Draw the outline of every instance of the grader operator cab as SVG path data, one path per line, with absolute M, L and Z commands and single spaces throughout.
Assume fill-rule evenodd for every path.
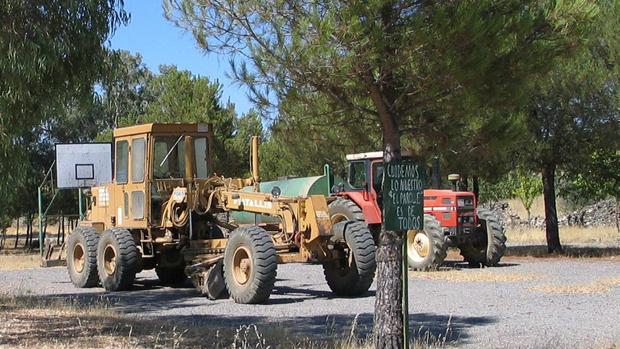
M 433 166 L 435 174 L 434 188 L 424 190 L 424 231 L 411 231 L 407 232 L 408 262 L 412 269 L 423 271 L 436 268 L 442 264 L 447 254 L 447 248 L 451 246 L 457 247 L 466 261 L 473 266 L 495 266 L 504 254 L 506 237 L 498 220 L 491 211 L 478 207 L 474 194 L 466 191 L 458 191 L 454 182 L 459 180 L 458 175 L 450 175 L 449 179 L 453 184 L 453 189 L 441 189 L 438 178 L 438 162 Z M 339 185 L 333 190 L 339 199 L 331 202 L 329 206 L 332 222 L 353 221 L 364 221 L 370 228 L 374 235 L 379 231 L 382 221 L 382 196 L 383 152 L 364 153 L 347 155 L 348 171 L 346 182 Z
M 163 284 L 179 283 L 189 277 L 197 288 L 211 299 L 229 294 L 237 303 L 261 303 L 269 298 L 275 283 L 277 263 L 294 262 L 322 263 L 329 288 L 338 295 L 355 296 L 365 293 L 373 281 L 375 269 L 374 246 L 371 233 L 362 222 L 345 222 L 332 225 L 328 211 L 328 200 L 325 196 L 283 197 L 276 187 L 269 193 L 259 193 L 258 138 L 252 140 L 252 176 L 248 178 L 228 178 L 215 174 L 212 158 L 212 132 L 207 124 L 148 124 L 115 129 L 114 134 L 114 178 L 111 184 L 90 188 L 90 206 L 86 217 L 69 238 L 67 246 L 67 268 L 72 281 L 76 287 L 93 287 L 101 284 L 108 292 L 132 288 L 136 274 L 142 270 L 154 269 Z M 240 225 L 226 219 L 232 211 L 275 217 L 268 223 Z

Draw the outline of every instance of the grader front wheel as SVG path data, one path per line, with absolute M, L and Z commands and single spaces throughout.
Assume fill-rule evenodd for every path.
M 227 243 L 224 255 L 224 279 L 230 295 L 237 303 L 252 304 L 265 302 L 270 296 L 276 279 L 277 267 L 276 249 L 268 233 L 259 226 L 238 228 L 232 232 Z
M 97 252 L 97 263 L 100 281 L 103 287 L 108 291 L 113 291 L 126 290 L 132 287 L 138 267 L 138 263 L 139 253 L 132 235 L 128 230 L 120 228 L 112 228 L 112 229 L 104 231 L 99 241 Z

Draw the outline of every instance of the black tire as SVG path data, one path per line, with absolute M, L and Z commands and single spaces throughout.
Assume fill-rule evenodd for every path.
M 70 235 L 67 242 L 67 257 L 66 257 L 68 273 L 72 282 L 76 287 L 83 288 L 95 287 L 99 284 L 99 279 L 97 269 L 97 248 L 99 239 L 99 235 L 96 229 L 92 227 L 76 227 Z
M 375 254 L 375 246 L 372 235 L 367 226 L 364 222 L 347 222 L 344 231 L 344 241 L 340 241 L 335 244 L 334 249 L 338 249 L 341 253 L 341 258 L 327 262 L 323 264 L 325 278 L 330 289 L 338 296 L 351 297 L 359 296 L 366 293 L 372 284 L 375 274 L 376 267 Z
M 187 278 L 184 272 L 184 267 L 180 268 L 156 268 L 155 270 L 158 277 L 162 285 L 174 285 L 183 283 Z
M 130 289 L 133 285 L 138 267 L 138 258 L 141 258 L 137 247 L 132 235 L 128 230 L 121 228 L 113 228 L 103 232 L 100 238 L 97 251 L 97 263 L 100 282 L 107 291 L 117 291 Z
M 224 255 L 224 279 L 230 295 L 236 303 L 249 304 L 263 303 L 270 297 L 276 279 L 277 267 L 276 249 L 269 234 L 262 228 L 255 226 L 237 228 L 231 233 L 227 243 Z
M 182 255 L 178 249 L 169 249 L 161 251 L 160 259 L 158 265 L 155 269 L 157 275 L 162 285 L 173 285 L 182 283 L 187 279 L 187 275 L 185 273 L 185 263 Z
M 407 236 L 407 251 L 409 267 L 413 270 L 422 271 L 436 270 L 443 262 L 447 255 L 447 243 L 442 229 L 437 219 L 431 215 L 425 214 L 423 231 L 419 232 L 415 231 L 408 231 Z
M 466 262 L 475 267 L 484 266 L 490 267 L 497 265 L 504 254 L 506 249 L 506 238 L 504 230 L 496 216 L 490 211 L 479 207 L 477 211 L 478 217 L 478 226 L 474 232 L 475 235 L 471 241 L 467 241 L 459 246 L 461 254 Z
M 344 198 L 338 198 L 329 204 L 329 214 L 333 225 L 334 224 L 344 221 L 360 221 L 365 222 L 365 218 L 363 213 L 360 207 L 354 202 L 348 199 Z

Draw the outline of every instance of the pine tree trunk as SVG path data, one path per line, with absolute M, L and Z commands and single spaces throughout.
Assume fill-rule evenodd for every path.
M 543 186 L 543 190 L 545 209 L 546 236 L 548 248 L 548 253 L 562 253 L 562 248 L 559 237 L 559 230 L 556 205 L 555 190 L 555 164 L 544 163 L 542 171 Z
M 24 248 L 28 248 L 29 246 L 30 241 L 32 232 L 32 215 L 29 213 L 28 213 L 26 219 L 27 217 L 26 224 L 27 224 L 26 229 L 26 235 L 24 244 Z
M 374 343 L 376 349 L 399 349 L 403 347 L 403 334 L 404 324 L 402 304 L 402 256 L 403 232 L 386 231 L 383 223 L 376 253 L 377 268 L 376 273 L 377 287 L 375 303 L 374 326 Z M 370 96 L 377 109 L 382 128 L 384 151 L 384 164 L 401 160 L 400 137 L 399 127 L 395 116 L 390 109 L 391 105 L 386 103 L 385 94 L 390 92 L 380 90 L 374 83 L 369 83 Z
M 475 197 L 476 202 L 480 201 L 479 200 L 479 177 L 477 176 L 473 176 L 473 193 Z
M 17 221 L 16 232 L 16 236 L 14 245 L 14 249 L 17 249 L 19 238 L 20 219 L 22 217 L 18 216 Z
M 402 300 L 402 287 L 401 283 L 402 269 L 402 255 L 401 251 L 403 242 L 402 234 L 397 232 L 382 230 L 379 240 L 379 245 L 376 252 L 377 272 L 377 286 L 375 306 L 374 327 L 374 333 L 375 347 L 383 349 L 398 349 L 402 348 L 403 333 Z

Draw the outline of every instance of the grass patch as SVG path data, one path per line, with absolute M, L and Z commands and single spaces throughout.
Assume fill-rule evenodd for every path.
M 544 285 L 539 285 L 529 288 L 530 291 L 534 291 L 553 294 L 588 294 L 607 293 L 613 288 L 620 285 L 620 278 L 608 278 L 598 280 L 588 283 Z
M 568 244 L 591 243 L 599 243 L 603 244 L 616 245 L 620 244 L 620 236 L 615 227 L 610 226 L 592 227 L 588 228 L 571 226 L 561 226 L 559 231 L 562 243 Z M 510 243 L 531 244 L 546 244 L 546 237 L 544 229 L 536 228 L 519 228 L 507 229 L 506 235 Z
M 518 282 L 538 280 L 544 277 L 542 275 L 531 273 L 526 274 L 520 273 L 489 271 L 488 269 L 472 272 L 466 272 L 456 269 L 449 269 L 423 273 L 415 272 L 410 272 L 409 276 L 419 279 L 432 279 L 443 280 L 453 282 Z
M 275 349 L 280 348 L 340 349 L 373 348 L 371 340 L 367 338 L 359 338 L 357 332 L 357 318 L 352 322 L 350 333 L 331 333 L 325 338 L 312 338 L 296 336 L 280 326 L 268 325 L 246 325 L 238 327 L 230 327 L 188 322 L 175 322 L 154 318 L 124 315 L 115 310 L 106 298 L 98 298 L 89 302 L 72 298 L 45 298 L 27 295 L 16 296 L 0 295 L 0 347 L 23 348 L 82 348 L 86 347 L 127 348 L 187 348 Z M 448 322 L 445 336 L 436 337 L 427 331 L 412 332 L 413 341 L 411 347 L 415 349 L 444 347 L 452 329 Z
M 0 253 L 0 271 L 7 271 L 27 269 L 32 268 L 36 268 L 40 267 L 41 259 L 40 255 L 37 253 Z

